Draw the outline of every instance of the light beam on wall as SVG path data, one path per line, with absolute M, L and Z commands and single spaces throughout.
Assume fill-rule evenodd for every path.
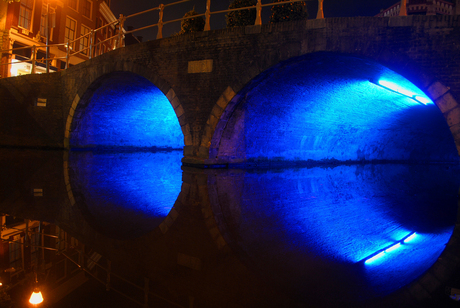
M 416 101 L 421 104 L 425 105 L 429 104 L 433 104 L 433 102 L 426 95 L 415 93 L 410 90 L 405 88 L 394 82 L 383 79 L 379 79 L 376 84 L 390 91 L 392 91 L 398 93 L 402 95 L 410 98 Z

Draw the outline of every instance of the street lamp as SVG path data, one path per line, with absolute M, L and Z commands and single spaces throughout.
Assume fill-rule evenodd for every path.
M 35 288 L 29 300 L 29 302 L 30 304 L 37 305 L 43 302 L 43 298 L 42 294 L 39 290 L 38 288 L 39 287 Z
M 43 299 L 44 301 L 41 291 L 39 290 L 38 283 L 37 274 L 35 271 L 35 286 L 32 294 L 29 300 L 29 303 L 36 306 L 37 305 L 43 302 Z

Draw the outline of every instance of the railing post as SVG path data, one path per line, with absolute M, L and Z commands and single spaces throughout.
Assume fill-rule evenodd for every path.
M 324 19 L 323 5 L 323 1 L 325 0 L 318 0 L 318 8 L 317 15 L 316 19 Z
M 118 27 L 119 25 L 118 42 L 118 48 L 120 48 L 122 47 L 123 29 L 124 22 L 125 18 L 124 18 L 123 14 L 120 14 L 119 22 Z
M 66 60 L 66 69 L 70 68 L 69 67 L 70 55 L 70 40 L 68 40 L 67 45 Z
M 400 9 L 399 17 L 400 16 L 407 16 L 407 6 L 406 4 L 407 0 L 401 0 Z
M 207 0 L 206 7 L 205 17 L 206 21 L 204 29 L 204 31 L 209 31 L 210 29 L 210 17 L 211 13 L 210 8 L 210 4 L 211 0 Z
M 94 35 L 94 30 L 92 29 L 90 33 L 89 42 L 89 59 L 91 59 L 93 54 Z
M 257 13 L 255 23 L 254 25 L 262 25 L 261 12 L 262 9 L 261 0 L 258 0 L 256 5 L 257 11 Z
M 32 49 L 31 62 L 32 60 L 31 74 L 35 74 L 35 66 L 36 50 L 36 46 L 34 45 L 33 44 Z
M 164 8 L 164 4 L 160 4 L 159 7 L 160 8 L 159 15 L 158 28 L 157 39 L 161 39 L 163 36 L 162 37 L 163 20 Z

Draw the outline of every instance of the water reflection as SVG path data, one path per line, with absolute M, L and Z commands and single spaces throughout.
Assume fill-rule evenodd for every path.
M 181 162 L 182 150 L 157 152 L 143 151 L 130 152 L 102 151 L 97 152 L 87 151 L 71 151 L 69 156 L 70 180 L 75 195 L 80 196 L 82 210 L 92 225 L 105 234 L 117 238 L 134 238 L 153 230 L 164 220 L 173 206 L 180 192 L 182 180 Z
M 339 166 L 332 168 L 324 168 L 252 171 L 229 171 L 215 175 L 216 195 L 211 199 L 214 211 L 221 214 L 224 222 L 220 227 L 227 240 L 245 259 L 251 268 L 256 268 L 260 275 L 284 287 L 304 300 L 314 300 L 318 305 L 327 307 L 332 302 L 366 300 L 386 295 L 413 281 L 430 267 L 439 257 L 451 235 L 456 221 L 457 197 L 459 178 L 449 166 L 386 165 Z M 415 231 L 418 235 L 417 239 L 370 265 L 363 265 L 362 259 Z
M 50 153 L 25 153 L 20 155 L 16 152 L 4 153 L 2 182 L 7 189 L 1 189 L 0 211 L 14 216 L 51 222 L 85 245 L 85 251 L 93 250 L 102 256 L 101 260 L 110 260 L 110 270 L 130 279 L 143 288 L 144 278 L 148 278 L 150 291 L 180 306 L 216 307 L 226 305 L 249 307 L 311 306 L 324 307 L 367 305 L 371 307 L 419 278 L 435 263 L 449 241 L 456 222 L 458 189 L 460 185 L 459 167 L 451 165 L 372 164 L 290 169 L 204 170 L 180 167 L 181 153 L 173 152 L 92 153 L 88 152 Z M 417 232 L 417 238 L 370 265 L 364 264 L 363 259 L 375 252 L 401 239 L 411 232 Z M 67 171 L 76 203 L 72 205 L 64 179 Z M 43 196 L 33 196 L 31 188 L 43 187 Z M 143 293 L 133 293 L 137 301 L 143 302 Z M 396 298 L 400 305 L 404 306 L 403 298 Z

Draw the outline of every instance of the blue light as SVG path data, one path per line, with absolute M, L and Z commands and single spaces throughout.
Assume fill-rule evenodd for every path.
M 80 101 L 79 107 L 82 115 L 80 119 L 76 118 L 70 141 L 71 148 L 127 147 L 136 148 L 163 148 L 182 149 L 184 145 L 184 139 L 180 125 L 171 103 L 163 93 L 147 79 L 131 73 L 119 72 L 106 77 L 96 89 L 89 99 Z
M 308 277 L 311 284 L 325 284 L 331 288 L 345 284 L 348 292 L 353 285 L 353 293 L 341 292 L 344 297 L 365 297 L 384 296 L 412 282 L 436 262 L 452 234 L 456 218 L 460 167 L 444 167 L 446 165 L 360 164 L 306 168 L 250 170 L 237 172 L 233 169 L 219 174 L 215 182 L 217 187 L 209 187 L 210 194 L 218 194 L 212 199 L 217 201 L 223 216 L 221 221 L 227 221 L 228 229 L 222 229 L 222 233 L 227 235 L 243 256 L 258 264 L 258 269 L 276 272 L 278 282 L 301 293 L 306 290 L 297 282 Z M 319 273 L 328 280 L 317 277 Z M 414 238 L 413 231 L 418 235 Z M 417 105 L 421 109 L 426 107 Z
M 417 235 L 415 232 L 409 236 L 405 239 L 404 239 L 403 243 L 407 243 L 411 241 L 417 237 Z
M 401 246 L 401 243 L 396 243 L 396 244 L 390 247 L 385 250 L 385 253 L 388 253 L 393 251 L 397 249 Z
M 410 241 L 414 238 L 415 238 L 416 234 L 415 232 L 412 232 L 407 235 L 395 243 L 392 244 L 382 249 L 381 249 L 367 257 L 363 259 L 365 264 L 370 264 L 377 260 L 386 255 L 386 253 L 389 253 L 396 250 L 401 247 L 401 244 L 404 244 Z
M 174 205 L 181 189 L 182 181 L 181 158 L 183 154 L 181 150 L 176 151 L 152 152 L 114 152 L 70 151 L 69 166 L 73 171 L 71 181 L 74 193 L 83 196 L 85 212 L 88 220 L 94 222 L 94 227 L 112 237 L 125 238 L 133 238 L 153 230 L 163 221 Z
M 425 105 L 430 104 L 434 104 L 432 100 L 425 96 L 416 95 L 415 94 L 414 99 L 421 103 Z
M 390 81 L 384 80 L 379 80 L 378 83 L 380 85 L 383 87 L 388 89 L 406 96 L 411 98 L 414 97 L 415 93 L 411 92 L 410 90 L 406 89 L 395 83 Z
M 394 72 L 376 63 L 368 63 L 360 59 L 343 56 L 322 54 L 298 57 L 300 59 L 273 68 L 262 74 L 242 91 L 240 99 L 230 117 L 224 133 L 218 135 L 221 140 L 213 140 L 213 144 L 219 144 L 217 159 L 224 161 L 273 162 L 290 164 L 300 161 L 326 162 L 401 161 L 421 162 L 440 161 L 458 162 L 458 155 L 453 138 L 445 119 L 439 109 L 411 82 Z M 378 80 L 396 90 L 391 90 L 378 84 Z
M 403 87 L 393 82 L 387 80 L 383 80 L 381 79 L 379 80 L 378 81 L 378 85 L 382 86 L 382 87 L 400 94 L 410 98 L 424 105 L 430 104 L 434 104 L 433 103 L 426 95 L 420 94 L 415 93 L 410 90 Z
M 371 257 L 365 261 L 365 264 L 369 264 L 384 256 L 386 252 L 382 251 Z

